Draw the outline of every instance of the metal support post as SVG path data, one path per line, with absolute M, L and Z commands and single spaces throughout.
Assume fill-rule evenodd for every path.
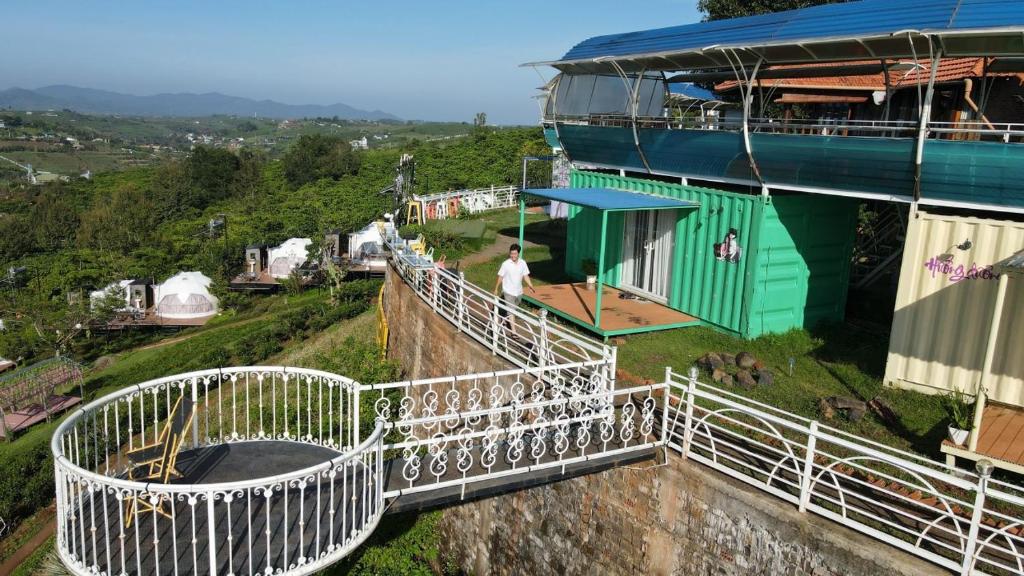
M 920 201 L 923 155 L 929 124 L 934 93 L 934 85 L 942 54 L 941 50 L 935 52 L 930 45 L 929 49 L 931 57 L 930 63 L 931 71 L 925 95 L 919 111 L 919 122 L 915 158 L 915 168 L 913 198 L 915 203 Z
M 498 332 L 501 325 L 501 316 L 499 312 L 499 308 L 501 300 L 496 294 L 493 301 L 493 311 L 491 315 L 492 336 L 491 349 L 493 355 L 497 355 L 498 345 Z
M 682 453 L 681 455 L 683 459 L 687 459 L 692 441 L 692 423 L 694 406 L 695 392 L 697 383 L 698 369 L 694 366 L 689 369 L 689 377 L 685 401 L 684 433 L 683 438 Z
M 664 374 L 664 382 L 665 386 L 662 391 L 663 397 L 662 407 L 661 440 L 661 444 L 667 447 L 668 443 L 668 415 L 670 407 L 670 395 L 671 377 L 672 371 L 670 366 L 666 366 Z
M 813 466 L 815 453 L 818 425 L 818 421 L 810 421 L 809 429 L 804 462 L 803 473 L 801 479 L 799 512 L 805 512 L 811 496 L 811 479 L 813 475 Z
M 973 571 L 975 553 L 977 546 L 978 535 L 983 515 L 988 481 L 993 470 L 993 464 L 987 460 L 980 460 L 976 465 L 976 469 L 979 475 L 970 527 L 966 542 L 964 543 L 963 556 L 960 572 L 961 576 L 969 576 Z
M 519 229 L 518 244 L 522 247 L 524 242 L 525 224 L 525 192 L 519 196 Z M 520 256 L 523 256 L 521 252 Z
M 198 384 L 197 380 L 194 376 L 191 380 L 191 399 L 194 407 L 198 411 Z M 199 444 L 198 417 L 194 417 L 192 420 L 192 436 L 193 448 L 198 448 Z
M 456 312 L 457 326 L 460 331 L 464 331 L 465 301 L 465 285 L 466 283 L 464 271 L 459 271 L 458 276 L 457 303 L 456 304 L 457 309 Z
M 605 255 L 607 227 L 607 211 L 601 211 L 601 223 L 599 249 L 599 255 L 596 290 L 597 290 L 594 318 L 594 327 L 600 330 L 602 299 L 604 281 Z
M 986 343 L 985 354 L 981 374 L 975 399 L 975 409 L 973 417 L 973 424 L 967 448 L 971 451 L 976 451 L 980 435 L 982 417 L 986 402 L 987 384 L 991 376 L 998 336 L 1000 330 L 1008 284 L 1009 276 L 1004 273 L 999 276 L 997 291 L 990 328 Z
M 543 367 L 547 364 L 547 360 L 549 352 L 548 329 L 547 321 L 548 309 L 540 309 L 538 314 L 539 318 L 539 339 L 538 366 Z

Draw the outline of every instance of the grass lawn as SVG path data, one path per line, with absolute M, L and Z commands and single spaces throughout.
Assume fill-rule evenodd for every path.
M 709 327 L 692 327 L 633 335 L 618 339 L 618 367 L 638 377 L 662 380 L 666 365 L 683 375 L 708 351 L 736 353 L 747 350 L 774 372 L 775 385 L 757 387 L 749 391 L 737 386 L 730 387 L 731 391 L 809 418 L 820 418 L 819 399 L 830 396 L 845 396 L 867 401 L 879 396 L 895 411 L 898 421 L 889 427 L 870 412 L 859 422 L 849 422 L 840 414 L 823 423 L 881 442 L 940 459 L 939 444 L 945 436 L 946 414 L 939 397 L 884 387 L 882 383 L 889 338 L 888 325 L 847 322 L 810 331 L 797 330 L 746 341 Z M 564 272 L 565 225 L 540 214 L 531 214 L 524 239 L 537 245 L 526 249 L 523 256 L 529 265 L 534 283 L 539 285 L 569 281 Z M 467 280 L 489 291 L 494 285 L 496 272 L 506 255 L 499 255 L 487 261 L 464 268 Z M 511 210 L 489 213 L 490 227 L 507 235 L 518 235 L 518 212 Z M 793 375 L 789 375 L 789 358 L 794 358 Z M 710 374 L 700 376 L 703 382 L 710 382 Z M 574 330 L 580 330 L 572 324 L 562 323 Z

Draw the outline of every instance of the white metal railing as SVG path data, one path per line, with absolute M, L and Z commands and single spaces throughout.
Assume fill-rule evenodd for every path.
M 425 217 L 429 220 L 436 219 L 440 220 L 457 217 L 461 209 L 472 214 L 499 209 L 516 207 L 518 197 L 518 188 L 514 186 L 494 187 L 486 188 L 453 191 L 426 195 L 418 195 L 413 198 L 422 203 Z
M 363 440 L 359 432 L 359 387 L 349 379 L 320 371 L 278 367 L 247 367 L 207 370 L 152 380 L 102 397 L 75 412 L 56 429 L 51 446 L 55 460 L 58 551 L 65 565 L 77 574 L 309 574 L 341 558 L 367 538 L 383 514 L 382 472 L 384 423 L 379 421 Z M 168 414 L 180 397 L 192 400 L 196 413 L 185 433 L 180 462 L 189 461 L 190 470 L 217 455 L 216 447 L 245 443 L 262 443 L 255 456 L 265 461 L 264 476 L 227 482 L 204 482 L 189 472 L 193 484 L 141 482 L 130 479 L 127 450 L 159 442 Z M 273 441 L 317 446 L 319 455 L 300 469 L 275 469 Z
M 615 348 L 586 337 L 549 320 L 544 309 L 537 314 L 510 304 L 466 280 L 463 274 L 436 268 L 431 261 L 412 252 L 404 241 L 392 234 L 387 234 L 384 241 L 387 249 L 392 255 L 393 269 L 411 289 L 437 313 L 454 325 L 457 329 L 516 366 L 527 368 L 594 360 L 610 360 L 607 378 L 614 383 Z
M 384 494 L 388 497 L 459 486 L 463 492 L 471 483 L 547 469 L 565 470 L 569 465 L 659 447 L 663 439 L 655 434 L 655 413 L 659 400 L 654 397 L 666 387 L 663 383 L 618 390 L 610 389 L 602 360 L 544 367 L 455 376 L 366 386 L 363 391 L 379 395 L 374 405 L 377 417 L 387 422 L 388 440 L 383 449 L 402 453 L 394 461 L 401 474 Z
M 685 378 L 667 369 L 666 376 L 670 397 L 666 424 L 667 444 L 684 458 L 694 460 L 796 505 L 801 512 L 813 512 L 960 574 L 1024 573 L 1024 498 L 1020 487 L 992 480 L 988 476 L 962 471 L 918 455 L 890 447 L 698 382 L 695 369 Z
M 828 118 L 789 119 L 751 117 L 747 123 L 750 130 L 756 133 L 766 133 L 855 137 L 860 136 L 870 136 L 892 138 L 912 138 L 917 136 L 921 125 L 915 120 L 862 120 L 839 118 L 832 119 Z M 1024 142 L 1024 123 L 992 123 L 980 121 L 947 122 L 929 121 L 926 132 L 936 138 L 1012 142 Z M 639 116 L 635 119 L 638 129 L 662 129 L 717 130 L 738 132 L 743 129 L 743 117 L 709 117 L 691 116 L 677 117 L 661 116 L 643 117 Z M 557 117 L 558 124 L 566 124 L 617 127 L 632 127 L 633 117 L 626 115 L 591 115 L 572 117 Z

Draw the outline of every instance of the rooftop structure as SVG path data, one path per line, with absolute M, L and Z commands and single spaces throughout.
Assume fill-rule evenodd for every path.
M 545 62 L 561 71 L 547 101 L 545 120 L 567 157 L 577 165 L 754 187 L 769 195 L 773 192 L 819 193 L 932 205 L 1024 213 L 1024 196 L 1017 184 L 1024 176 L 1024 114 L 1012 105 L 999 121 L 986 117 L 986 106 L 1024 98 L 1020 83 L 994 83 L 995 79 L 1019 78 L 1024 71 L 1024 7 L 1014 1 L 972 2 L 909 0 L 863 0 L 771 14 L 592 38 L 579 43 L 559 60 Z M 918 88 L 904 115 L 886 105 L 874 119 L 829 118 L 826 127 L 819 117 L 774 117 L 767 104 L 782 87 L 818 87 L 816 82 L 860 93 L 819 95 L 818 102 L 853 104 L 865 101 L 864 88 L 887 95 L 909 85 Z M 734 99 L 743 106 L 726 120 L 693 114 L 679 118 L 665 112 L 673 83 L 716 82 L 724 89 L 744 88 Z M 964 95 L 977 105 L 952 118 L 943 95 L 936 99 L 936 86 L 969 77 L 977 79 Z M 781 103 L 809 103 L 807 93 L 785 93 Z M 972 169 L 955 169 L 968 157 Z

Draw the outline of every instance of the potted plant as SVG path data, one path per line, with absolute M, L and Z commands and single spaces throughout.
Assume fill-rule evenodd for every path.
M 966 396 L 960 389 L 954 389 L 943 396 L 943 402 L 950 420 L 948 428 L 948 435 L 950 440 L 955 444 L 959 446 L 964 444 L 973 426 L 973 411 L 970 404 L 966 401 Z
M 590 258 L 582 259 L 581 266 L 581 270 L 586 276 L 587 289 L 592 289 L 596 286 L 597 278 L 597 262 Z

